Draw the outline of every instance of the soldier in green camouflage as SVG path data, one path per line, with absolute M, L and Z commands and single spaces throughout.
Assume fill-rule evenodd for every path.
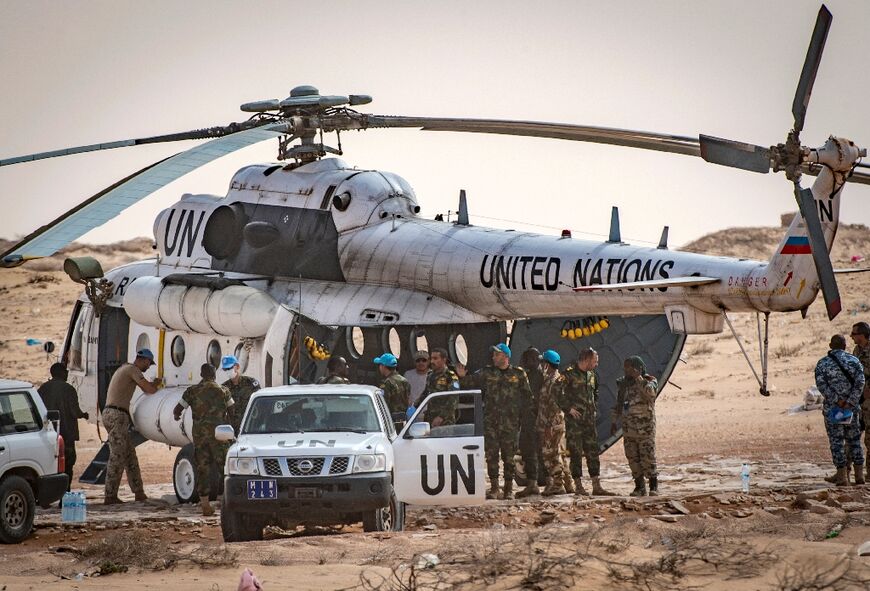
M 548 481 L 542 495 L 549 496 L 567 493 L 564 484 L 565 475 L 561 454 L 562 440 L 565 435 L 565 416 L 559 405 L 564 385 L 564 380 L 558 369 L 560 362 L 560 356 L 554 350 L 547 350 L 541 355 L 543 379 L 538 395 L 538 405 L 536 423 L 538 438 L 541 445 L 543 461 L 548 475 Z
M 221 366 L 223 370 L 231 372 L 231 377 L 221 385 L 228 389 L 234 402 L 229 414 L 230 423 L 233 427 L 236 434 L 240 434 L 241 423 L 250 398 L 253 393 L 260 389 L 260 384 L 256 379 L 241 374 L 240 364 L 237 358 L 232 355 L 222 357 Z
M 870 325 L 866 322 L 860 322 L 853 325 L 850 335 L 855 343 L 853 354 L 862 364 L 865 377 L 865 386 L 860 400 L 861 410 L 861 423 L 864 429 L 864 438 L 865 448 L 870 455 L 870 429 L 866 428 L 870 420 Z M 870 480 L 870 461 L 866 461 L 865 466 L 866 476 L 864 480 Z M 856 481 L 859 480 L 856 473 Z
M 180 420 L 184 408 L 190 407 L 193 425 L 192 432 L 197 491 L 200 497 L 203 515 L 207 516 L 214 515 L 214 510 L 209 503 L 211 467 L 216 466 L 222 480 L 224 464 L 227 449 L 226 444 L 215 440 L 215 428 L 226 421 L 234 403 L 229 390 L 215 382 L 215 369 L 209 364 L 203 364 L 201 368 L 201 382 L 186 389 L 180 401 L 175 407 L 173 412 L 176 420 Z
M 602 487 L 600 481 L 599 443 L 596 424 L 599 383 L 596 369 L 600 355 L 593 349 L 587 348 L 580 351 L 577 362 L 567 369 L 563 374 L 565 382 L 560 408 L 565 412 L 567 446 L 569 451 L 571 464 L 571 474 L 574 480 L 576 495 L 588 495 L 582 484 L 582 461 L 585 456 L 589 475 L 592 481 L 592 495 L 614 495 Z
M 516 498 L 522 498 L 540 493 L 539 485 L 546 482 L 546 473 L 543 467 L 542 451 L 537 430 L 538 398 L 544 378 L 543 374 L 540 368 L 540 351 L 532 346 L 522 353 L 522 367 L 526 372 L 530 387 L 531 396 L 520 400 L 520 420 L 519 449 L 525 470 L 527 483 L 525 488 L 516 494 Z
M 506 344 L 500 343 L 492 347 L 492 365 L 487 366 L 473 374 L 468 374 L 464 365 L 457 362 L 456 371 L 463 388 L 476 388 L 482 390 L 484 402 L 484 441 L 488 475 L 490 479 L 491 487 L 487 494 L 490 499 L 499 497 L 499 454 L 504 467 L 504 488 L 501 498 L 509 499 L 513 498 L 512 488 L 515 469 L 514 458 L 517 448 L 517 437 L 519 426 L 519 407 L 521 398 L 531 396 L 527 375 L 522 368 L 510 365 L 511 351 Z
M 638 356 L 632 356 L 624 361 L 624 376 L 617 380 L 618 394 L 610 434 L 616 433 L 618 422 L 622 422 L 624 449 L 635 484 L 635 488 L 629 495 L 634 496 L 646 496 L 647 492 L 644 480 L 645 476 L 649 481 L 649 493 L 652 497 L 658 494 L 657 470 L 655 452 L 655 403 L 657 392 L 657 381 L 653 376 L 646 374 L 645 362 Z
M 442 348 L 434 348 L 430 354 L 430 360 L 431 370 L 428 374 L 422 400 L 426 400 L 430 394 L 459 389 L 459 379 L 457 375 L 448 365 L 448 352 Z M 458 397 L 454 396 L 436 398 L 428 405 L 427 416 L 432 426 L 451 425 L 456 423 L 458 416 Z
M 410 384 L 396 369 L 398 362 L 397 358 L 390 353 L 385 353 L 373 360 L 377 366 L 380 374 L 384 380 L 380 387 L 383 391 L 385 400 L 391 415 L 398 413 L 405 414 L 409 405 L 410 395 Z
M 348 368 L 345 358 L 340 356 L 331 356 L 327 363 L 327 371 L 326 375 L 317 380 L 317 384 L 349 384 L 350 380 L 347 378 Z

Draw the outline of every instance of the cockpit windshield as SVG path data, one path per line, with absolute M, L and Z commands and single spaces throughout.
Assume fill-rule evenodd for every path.
M 378 432 L 382 430 L 370 397 L 365 395 L 348 395 L 323 394 L 315 395 L 264 396 L 255 399 L 251 406 L 241 432 L 251 434 L 306 432 Z

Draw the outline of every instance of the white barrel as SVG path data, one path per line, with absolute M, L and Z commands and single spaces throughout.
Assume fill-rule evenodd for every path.
M 218 290 L 201 287 L 189 287 L 181 285 L 163 285 L 160 277 L 139 277 L 128 287 L 124 299 L 124 306 L 130 318 L 143 325 L 170 330 L 188 331 L 203 334 L 257 338 L 265 336 L 271 324 L 278 304 L 269 294 L 252 287 L 235 285 Z
M 131 402 L 130 408 L 134 426 L 147 439 L 174 446 L 180 447 L 192 442 L 192 420 L 190 408 L 185 408 L 180 421 L 175 421 L 173 414 L 174 408 L 181 398 L 187 386 L 161 388 L 155 394 L 147 395 L 138 390 Z

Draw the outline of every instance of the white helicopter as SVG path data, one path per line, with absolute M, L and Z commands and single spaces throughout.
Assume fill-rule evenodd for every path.
M 602 383 L 598 429 L 602 449 L 619 439 L 608 434 L 617 378 L 626 355 L 642 354 L 664 386 L 674 368 L 687 335 L 723 332 L 728 312 L 756 312 L 763 327 L 759 391 L 767 396 L 767 320 L 770 312 L 806 311 L 821 288 L 830 319 L 840 311 L 839 295 L 829 255 L 838 225 L 840 195 L 846 182 L 870 183 L 870 174 L 860 160 L 867 152 L 847 139 L 831 137 L 819 148 L 802 147 L 799 137 L 832 15 L 821 7 L 792 108 L 795 123 L 785 143 L 767 148 L 702 135 L 697 138 L 606 128 L 539 122 L 370 115 L 350 108 L 371 102 L 367 95 L 323 96 L 312 86 L 295 87 L 288 98 L 247 103 L 240 108 L 254 115 L 242 123 L 174 134 L 84 146 L 0 160 L 2 166 L 91 151 L 191 139 L 211 140 L 136 172 L 29 235 L 0 257 L 3 266 L 13 266 L 53 253 L 166 184 L 215 159 L 260 141 L 279 139 L 278 163 L 247 166 L 235 173 L 226 196 L 186 195 L 154 220 L 156 257 L 103 272 L 96 260 L 68 259 L 64 270 L 86 288 L 74 310 L 61 355 L 80 394 L 82 408 L 98 419 L 112 372 L 142 347 L 157 350 L 157 372 L 167 386 L 156 395 L 135 397 L 130 411 L 143 438 L 181 447 L 173 473 L 179 500 L 195 500 L 190 444 L 190 416 L 180 423 L 171 418 L 174 405 L 206 360 L 217 367 L 223 354 L 235 353 L 245 371 L 267 386 L 312 381 L 324 373 L 328 354 L 347 357 L 354 382 L 377 383 L 371 359 L 385 349 L 397 355 L 403 369 L 410 366 L 413 350 L 446 347 L 454 361 L 476 365 L 487 363 L 489 345 L 506 340 L 517 353 L 530 345 L 556 349 L 569 360 L 584 346 L 600 351 Z M 714 163 L 759 172 L 784 171 L 800 208 L 768 263 L 669 251 L 666 226 L 657 249 L 623 243 L 615 207 L 608 242 L 596 242 L 471 226 L 464 191 L 455 223 L 423 218 L 411 184 L 393 173 L 353 168 L 339 158 L 341 131 L 397 128 L 529 136 L 609 144 L 698 156 Z M 105 449 L 84 474 L 83 481 L 100 482 Z M 323 133 L 339 135 L 339 150 L 323 144 Z M 803 173 L 817 177 L 811 189 L 800 187 Z

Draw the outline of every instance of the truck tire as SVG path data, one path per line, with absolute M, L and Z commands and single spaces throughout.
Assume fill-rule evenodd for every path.
M 222 533 L 224 542 L 240 542 L 262 540 L 264 524 L 261 517 L 221 508 L 220 519 Z
M 7 543 L 19 543 L 29 536 L 33 528 L 36 506 L 34 494 L 28 482 L 19 476 L 9 475 L 0 482 L 0 542 Z
M 363 530 L 366 532 L 389 531 L 403 531 L 404 527 L 404 522 L 405 508 L 404 503 L 399 502 L 396 497 L 395 492 L 391 487 L 390 501 L 388 506 L 363 513 Z
M 197 491 L 196 474 L 194 459 L 194 444 L 187 444 L 179 450 L 174 463 L 173 472 L 173 484 L 177 500 L 182 504 L 199 502 L 199 496 Z M 211 480 L 209 500 L 214 502 L 218 495 L 223 493 L 223 482 L 219 471 L 213 467 L 211 471 Z

